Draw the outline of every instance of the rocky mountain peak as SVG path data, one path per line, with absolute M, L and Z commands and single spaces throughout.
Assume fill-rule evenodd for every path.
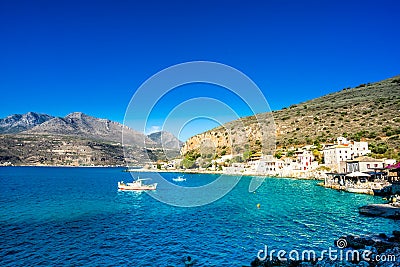
M 49 120 L 55 117 L 46 114 L 42 114 L 33 112 L 29 112 L 25 114 L 14 114 L 6 117 L 0 120 L 0 134 L 11 133 L 17 133 L 28 130 Z
M 183 143 L 176 137 L 171 133 L 166 131 L 159 131 L 161 132 L 157 132 L 149 134 L 148 137 L 159 145 L 164 148 L 171 149 L 180 149 Z

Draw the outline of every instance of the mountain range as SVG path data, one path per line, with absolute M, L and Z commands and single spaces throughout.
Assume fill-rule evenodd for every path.
M 356 141 L 363 140 L 370 142 L 371 148 L 379 147 L 379 157 L 389 157 L 400 158 L 400 75 L 379 82 L 362 84 L 353 88 L 344 88 L 338 92 L 333 93 L 276 111 L 243 118 L 233 121 L 190 138 L 183 144 L 172 134 L 164 131 L 146 135 L 113 121 L 92 117 L 79 112 L 72 113 L 62 118 L 33 112 L 11 115 L 0 120 L 0 165 L 6 162 L 18 165 L 142 165 L 161 159 L 173 158 L 181 154 L 206 154 L 210 158 L 231 153 L 258 152 L 266 145 L 282 150 L 292 149 L 297 146 L 308 145 L 317 145 L 321 143 L 333 143 L 338 136 L 344 136 Z M 122 139 L 126 145 L 123 150 Z M 238 145 L 233 148 L 232 141 Z
M 11 133 L 17 133 L 28 130 L 34 127 L 54 118 L 54 117 L 46 114 L 42 114 L 31 112 L 24 114 L 16 114 L 8 116 L 5 118 L 0 119 L 0 134 Z
M 156 160 L 179 155 L 179 151 L 182 144 L 177 138 L 170 133 L 165 131 L 151 134 L 147 136 L 117 122 L 93 117 L 80 112 L 74 112 L 62 118 L 44 114 L 30 112 L 26 114 L 15 114 L 0 120 L 0 162 L 8 161 L 14 164 L 42 164 L 63 165 L 63 161 L 67 161 L 74 165 L 125 165 L 127 160 L 134 164 L 141 165 Z M 126 149 L 122 150 L 122 139 Z
M 122 143 L 122 134 L 124 138 L 124 143 L 128 143 L 132 145 L 144 146 L 145 143 L 148 146 L 153 147 L 158 144 L 143 134 L 129 128 L 119 123 L 111 121 L 107 119 L 101 119 L 89 116 L 80 112 L 75 112 L 70 114 L 69 114 L 63 118 L 55 117 L 40 124 L 24 132 L 25 134 L 48 135 L 62 135 L 73 136 L 88 139 L 113 142 Z

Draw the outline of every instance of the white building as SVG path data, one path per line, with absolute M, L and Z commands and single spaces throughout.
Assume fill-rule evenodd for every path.
M 227 161 L 232 160 L 232 158 L 235 156 L 239 156 L 237 155 L 227 154 L 229 155 L 224 155 L 219 158 L 215 160 L 216 163 L 221 164 Z
M 387 165 L 385 165 L 385 160 L 383 159 L 375 159 L 371 157 L 363 156 L 362 156 L 354 159 L 355 160 L 350 160 L 346 162 L 341 163 L 339 171 L 342 172 L 354 172 L 358 171 L 363 172 L 370 172 L 374 170 L 374 168 L 383 168 Z
M 363 156 L 372 152 L 368 148 L 368 142 L 349 142 L 346 138 L 342 137 L 337 137 L 337 144 L 332 146 L 326 147 L 324 148 L 323 153 L 325 164 L 335 170 L 339 170 L 340 163 L 345 161 L 352 160 L 356 157 Z
M 283 167 L 283 161 L 275 158 L 271 155 L 267 155 L 269 156 L 263 156 L 261 159 L 257 160 L 249 161 L 248 163 L 249 169 L 248 167 L 248 172 L 255 173 L 263 174 L 276 175 Z
M 314 162 L 315 157 L 314 156 L 311 151 L 304 151 L 300 154 L 298 154 L 297 159 L 299 163 L 300 170 L 305 171 L 317 168 L 318 166 L 318 162 Z
M 333 166 L 337 167 L 340 163 L 340 162 L 352 159 L 353 157 L 351 148 L 347 145 L 333 145 L 335 146 L 326 147 L 323 151 L 324 160 L 325 164 L 329 166 Z

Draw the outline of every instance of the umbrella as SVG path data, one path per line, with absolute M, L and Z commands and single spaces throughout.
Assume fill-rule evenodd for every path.
M 349 174 L 345 175 L 348 177 L 370 177 L 370 175 L 368 174 L 357 171 L 358 172 L 353 172 Z
M 385 168 L 390 169 L 399 169 L 400 167 L 400 162 L 398 162 L 398 163 L 386 166 Z

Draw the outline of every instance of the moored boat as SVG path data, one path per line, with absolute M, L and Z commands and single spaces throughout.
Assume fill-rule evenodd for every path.
M 183 176 L 179 176 L 175 178 L 173 178 L 173 181 L 179 182 L 186 181 L 186 177 L 185 179 Z
M 369 194 L 373 195 L 373 191 L 371 189 L 367 188 L 355 188 L 349 187 L 345 189 L 347 190 L 345 191 L 352 193 L 365 194 Z
M 118 189 L 122 191 L 131 191 L 150 190 L 156 190 L 157 186 L 157 183 L 149 184 L 144 184 L 143 181 L 146 180 L 150 180 L 150 178 L 146 178 L 148 179 L 139 179 L 135 180 L 131 183 L 125 183 L 122 181 L 118 182 Z

